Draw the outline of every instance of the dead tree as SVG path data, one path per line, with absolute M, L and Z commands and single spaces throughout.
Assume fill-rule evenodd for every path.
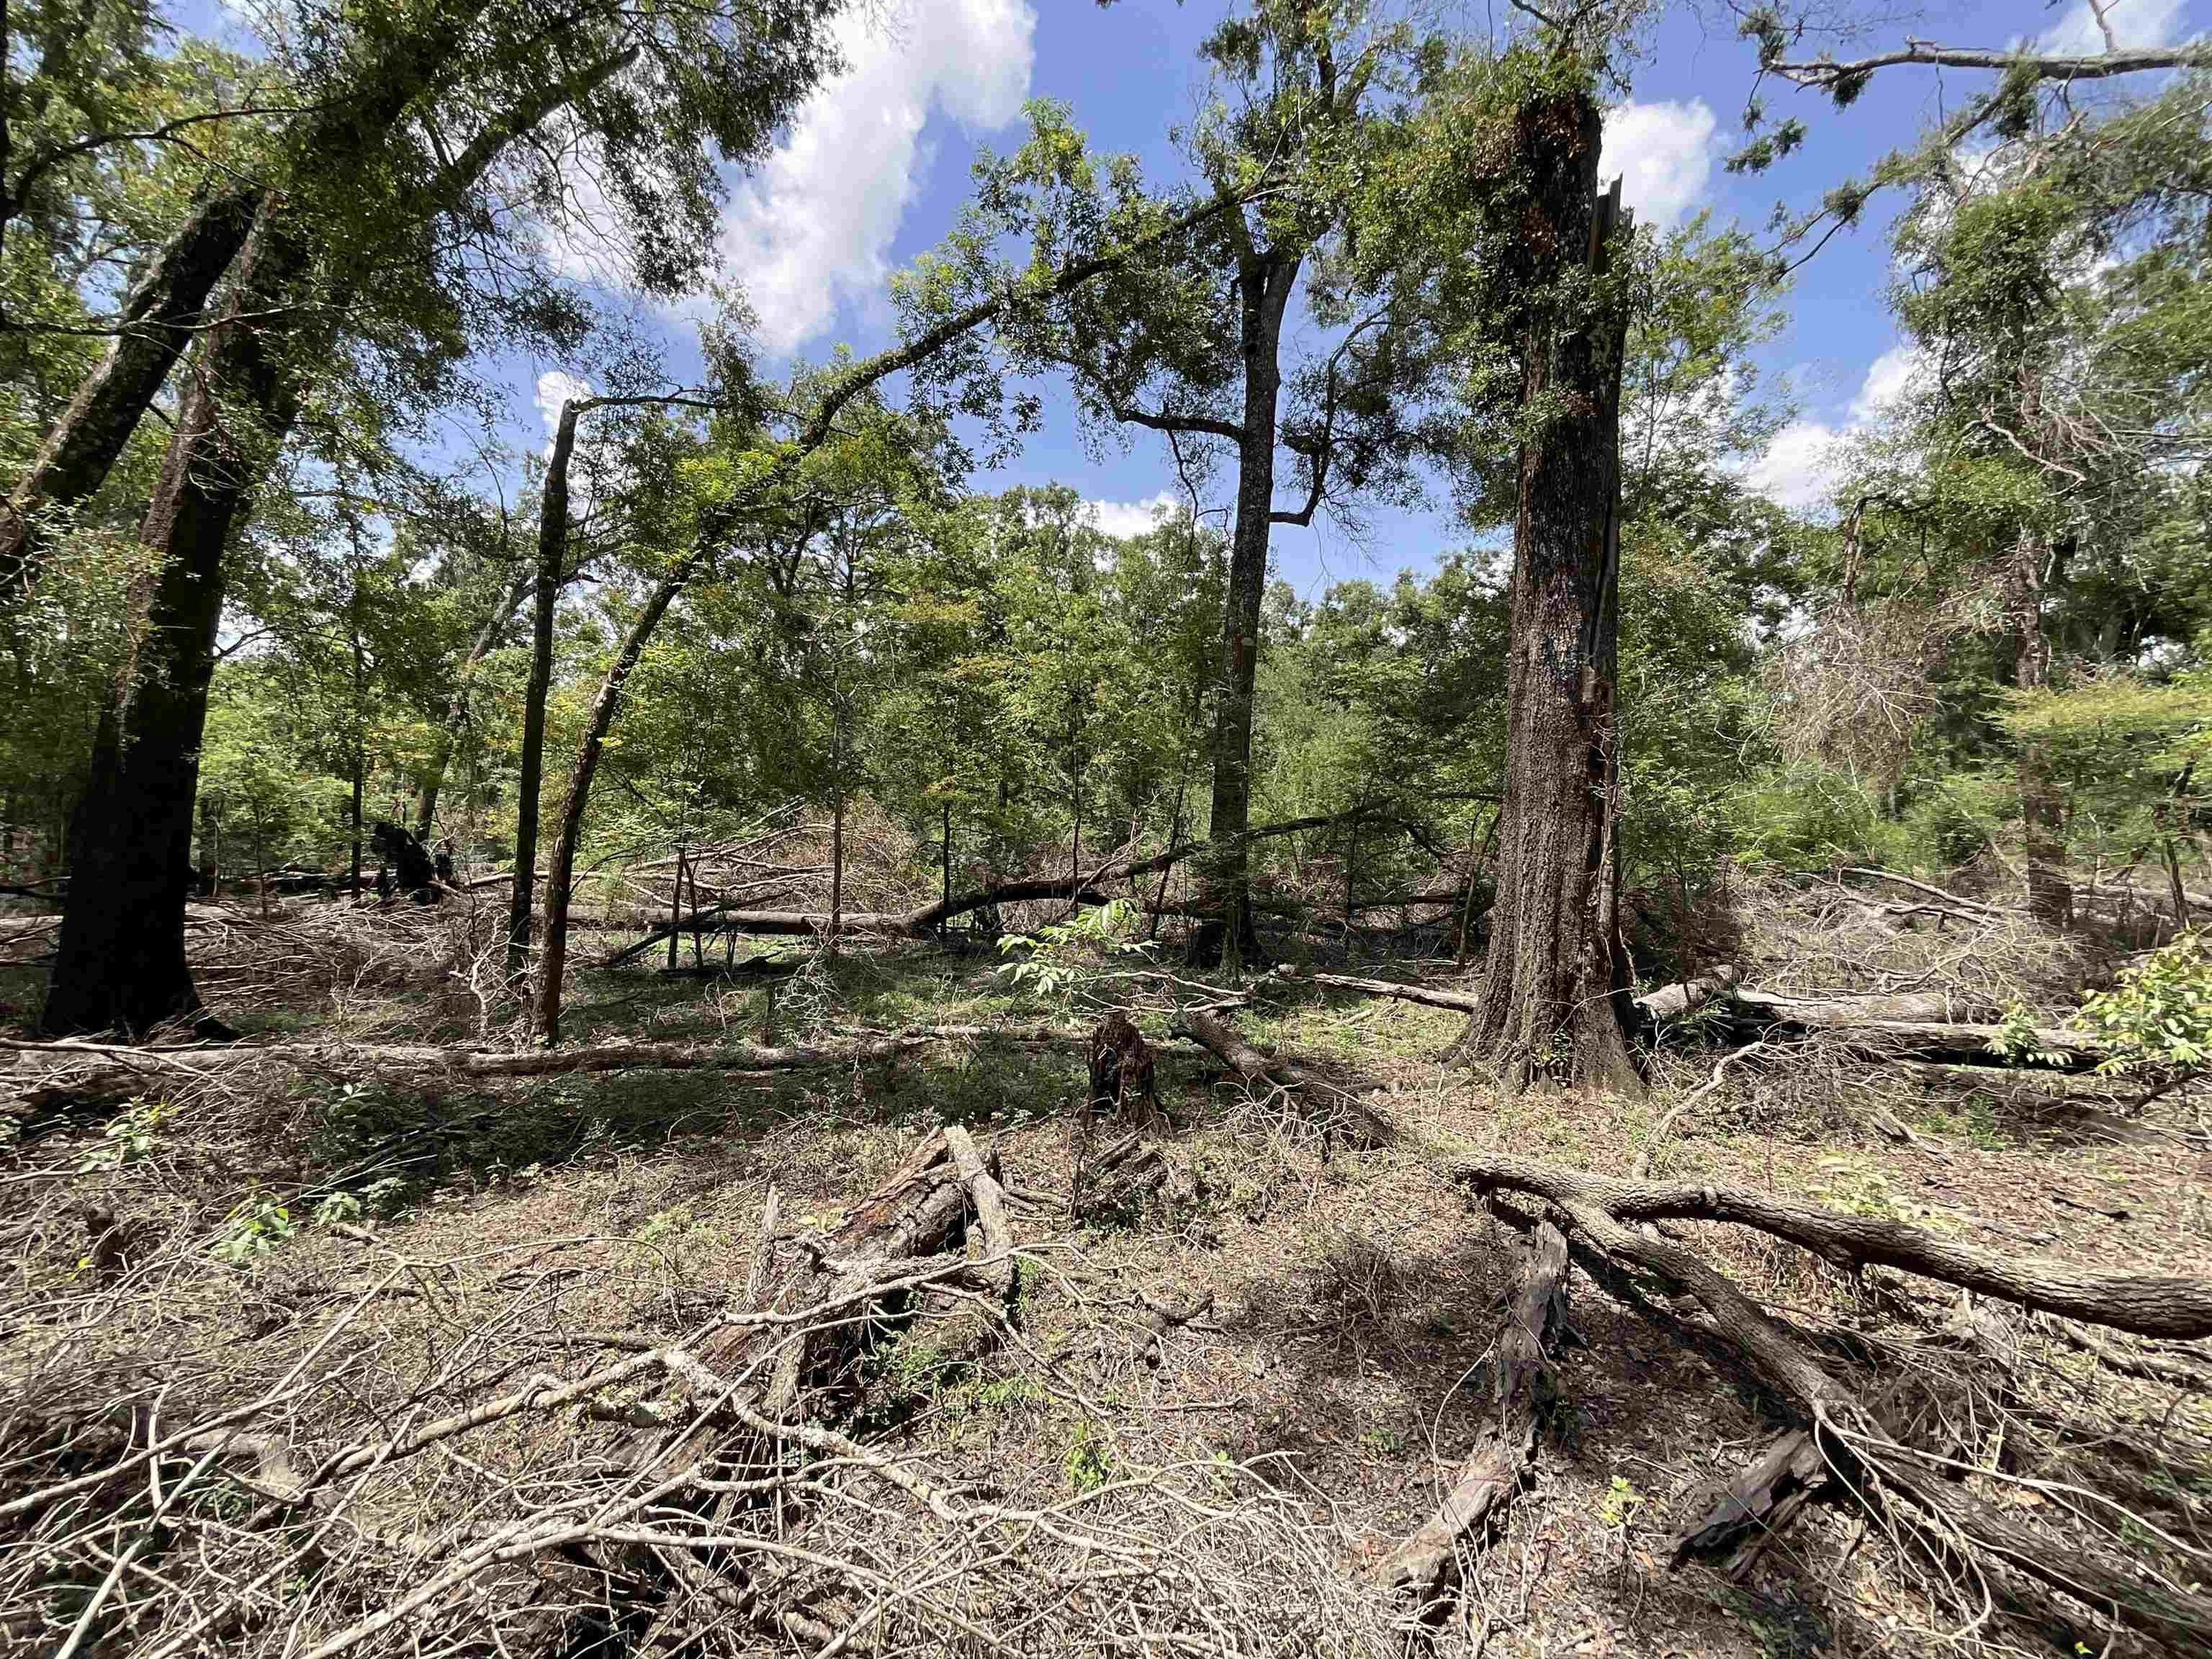
M 1585 1086 L 1640 1093 L 1643 1086 L 1626 1041 L 1630 969 L 1621 934 L 1618 712 L 1615 708 L 1619 595 L 1619 400 L 1627 309 L 1608 273 L 1615 245 L 1630 230 L 1618 189 L 1596 196 L 1601 113 L 1587 84 L 1531 94 L 1514 114 L 1514 164 L 1526 183 L 1511 234 L 1498 238 L 1501 290 L 1520 355 L 1523 417 L 1551 411 L 1520 446 L 1507 693 L 1508 757 L 1496 902 L 1480 1002 L 1451 1053 L 1497 1066 L 1514 1085 L 1542 1075 Z

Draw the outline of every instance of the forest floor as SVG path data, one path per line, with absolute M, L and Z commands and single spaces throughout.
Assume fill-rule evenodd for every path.
M 978 1356 L 924 1317 L 867 1353 L 843 1426 L 957 1492 L 1026 1513 L 1110 1513 L 1115 1535 L 1194 1572 L 1175 1643 L 1097 1585 L 1070 1592 L 1069 1629 L 1096 1624 L 1098 1650 L 1391 1653 L 1406 1639 L 1364 1572 L 1431 1514 L 1490 1417 L 1492 1356 L 1528 1247 L 1421 1148 L 1498 1149 L 1579 1170 L 1741 1185 L 2026 1255 L 2212 1277 L 2212 1149 L 2201 1093 L 2172 1092 L 2137 1109 L 2124 1091 L 2045 1073 L 1865 1062 L 1808 1041 L 1742 1058 L 1655 1145 L 1654 1125 L 1713 1075 L 1718 1048 L 1662 1046 L 1648 1099 L 1508 1093 L 1438 1059 L 1462 1016 L 1275 977 L 1208 990 L 1189 978 L 1128 981 L 1130 1006 L 1158 1049 L 1164 1182 L 1112 1214 L 1067 1214 L 1086 1074 L 1081 1042 L 947 1041 L 870 1063 L 764 1073 L 643 1069 L 426 1087 L 386 1082 L 365 1058 L 403 1044 L 482 1045 L 477 1006 L 437 953 L 435 921 L 295 900 L 270 918 L 209 908 L 192 936 L 209 1001 L 254 1036 L 330 1042 L 325 1064 L 175 1082 L 154 1066 L 126 1100 L 23 1095 L 0 1149 L 10 1275 L 1 1301 L 0 1504 L 160 1431 L 252 1407 L 262 1467 L 172 1498 L 163 1527 L 102 1534 L 96 1504 L 40 1534 L 0 1514 L 0 1633 L 51 1648 L 113 1572 L 90 1651 L 318 1651 L 556 1492 L 607 1438 L 680 1397 L 646 1375 L 579 1411 L 514 1413 L 364 1476 L 340 1528 L 303 1563 L 255 1507 L 330 1451 L 495 1397 L 526 1378 L 572 1379 L 695 1330 L 745 1288 L 773 1189 L 785 1238 L 835 1229 L 934 1129 L 962 1125 L 1001 1169 L 1023 1264 L 1011 1334 Z M 1984 1612 L 1972 1568 L 1928 1561 L 1846 1504 L 1811 1509 L 1739 1576 L 1668 1560 L 1668 1540 L 1788 1421 L 1699 1324 L 1619 1298 L 1575 1271 L 1555 1372 L 1559 1400 L 1525 1491 L 1472 1554 L 1437 1651 L 1481 1655 L 1783 1656 L 2155 1650 L 2081 1610 Z M 1958 1381 L 1961 1292 L 1882 1267 L 1849 1273 L 1761 1233 L 1693 1220 L 1667 1228 L 1863 1382 L 1923 1368 L 1962 1484 L 2057 1539 L 2094 1536 L 2194 1596 L 2212 1573 L 2212 1352 L 2083 1333 L 1999 1304 L 2007 1387 Z M 568 1041 L 777 1044 L 930 1027 L 1088 1027 L 994 972 L 994 957 L 906 945 L 769 979 L 670 977 L 652 966 L 579 972 Z M 1174 1003 L 1212 995 L 1244 1039 L 1296 1060 L 1419 1133 L 1364 1150 L 1294 1091 L 1250 1088 L 1171 1030 Z M 497 1651 L 495 1603 L 532 1592 L 528 1562 L 497 1561 L 446 1602 L 348 1643 L 358 1652 Z M 942 1565 L 865 1505 L 788 1536 L 817 1554 L 931 1584 Z M 1018 1652 L 1066 1650 L 938 1585 Z M 819 1651 L 732 1622 L 714 1650 Z M 1352 970 L 1451 986 L 1450 963 L 1395 960 Z M 0 984 L 18 1018 L 36 994 L 30 969 Z M 1158 1333 L 1146 1308 L 1206 1309 Z

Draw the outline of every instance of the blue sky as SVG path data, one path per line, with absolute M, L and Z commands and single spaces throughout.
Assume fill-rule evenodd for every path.
M 1202 86 L 1193 46 L 1228 8 L 1227 0 L 1125 0 L 1105 10 L 1085 0 L 891 0 L 890 30 L 848 23 L 848 74 L 816 95 L 761 173 L 737 183 L 723 227 L 722 256 L 762 316 L 761 342 L 773 361 L 819 357 L 842 342 L 865 353 L 889 342 L 893 323 L 883 295 L 890 272 L 939 241 L 959 213 L 977 149 L 1018 143 L 1024 98 L 1065 100 L 1100 149 L 1135 151 L 1155 179 L 1178 174 L 1166 130 L 1194 107 Z M 1723 171 L 1753 71 L 1752 54 L 1722 21 L 1707 28 L 1691 7 L 1675 5 L 1653 27 L 1626 106 L 1609 118 L 1605 173 L 1620 172 L 1642 222 L 1671 224 L 1702 208 L 1760 230 L 1779 199 L 1800 208 L 1918 131 L 1987 77 L 1905 67 L 1884 72 L 1848 112 L 1784 85 L 1765 89 L 1771 112 L 1800 115 L 1812 129 L 1803 149 L 1765 176 L 1742 179 Z M 1788 378 L 1801 411 L 1753 477 L 1778 500 L 1817 509 L 1825 447 L 1875 411 L 1909 366 L 1884 300 L 1888 270 L 1882 233 L 1897 204 L 1879 200 L 1862 228 L 1836 238 L 1800 272 L 1788 303 L 1791 325 L 1767 352 L 1767 374 Z M 983 486 L 1061 481 L 1097 501 L 1106 528 L 1138 528 L 1173 477 L 1163 445 L 1147 434 L 1095 459 L 1079 434 L 1062 387 L 1047 386 L 1047 428 Z M 1328 526 L 1276 531 L 1277 573 L 1309 593 L 1331 580 L 1431 568 L 1439 554 L 1471 539 L 1440 498 L 1429 512 L 1377 514 L 1363 542 Z M 1944 6 L 1898 17 L 1840 54 L 1891 48 L 1910 33 L 1955 46 L 2002 46 L 2026 40 L 2082 52 L 2102 48 L 2086 0 Z M 2172 42 L 2199 33 L 2212 0 L 2107 0 L 2107 15 L 2126 46 Z M 535 445 L 568 365 L 516 362 L 501 367 L 516 395 L 514 438 Z M 1459 27 L 1486 30 L 1486 5 L 1459 0 Z M 668 319 L 675 362 L 692 362 L 682 319 Z M 591 274 L 588 252 L 570 251 L 572 274 Z

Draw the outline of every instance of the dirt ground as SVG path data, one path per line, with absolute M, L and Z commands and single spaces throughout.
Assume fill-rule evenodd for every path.
M 938 1043 L 884 1066 L 765 1074 L 644 1071 L 395 1091 L 359 1060 L 380 1043 L 472 1040 L 480 1008 L 441 966 L 435 922 L 295 903 L 270 921 L 221 914 L 194 933 L 210 1001 L 264 1035 L 339 1041 L 325 1064 L 180 1084 L 153 1070 L 127 1101 L 18 1100 L 0 1151 L 9 1276 L 0 1315 L 0 1504 L 68 1479 L 145 1435 L 239 1412 L 271 1446 L 260 1472 L 203 1479 L 155 1527 L 100 1533 L 98 1513 L 0 1515 L 0 1647 L 52 1651 L 112 1572 L 93 1652 L 311 1651 L 590 1468 L 633 1417 L 681 1403 L 649 1376 L 579 1410 L 519 1413 L 372 1474 L 309 1561 L 282 1558 L 256 1503 L 334 1449 L 678 1339 L 743 1292 L 772 1188 L 786 1237 L 833 1227 L 934 1127 L 961 1124 L 1000 1163 L 1023 1260 L 1014 1340 L 960 1359 L 927 1316 L 875 1346 L 848 1433 L 997 1504 L 1097 1516 L 1189 1572 L 1177 1629 L 1096 1620 L 1096 1652 L 1398 1652 L 1408 1638 L 1362 1571 L 1433 1510 L 1491 1407 L 1490 1362 L 1527 1245 L 1419 1150 L 1451 1143 L 1626 1175 L 1671 1106 L 1711 1078 L 1719 1051 L 1688 1036 L 1661 1048 L 1646 1100 L 1501 1092 L 1438 1060 L 1459 1015 L 1265 978 L 1225 1018 L 1420 1131 L 1408 1144 L 1360 1150 L 1314 1101 L 1237 1084 L 1171 1028 L 1173 1003 L 1224 994 L 1184 978 L 1121 983 L 1159 1057 L 1167 1181 L 1144 1203 L 1079 1223 L 1067 1216 L 1081 1048 Z M 1667 1558 L 1669 1535 L 1788 1421 L 1693 1316 L 1616 1297 L 1574 1271 L 1553 1431 L 1503 1528 L 1474 1544 L 1466 1594 L 1430 1640 L 1449 1655 L 1781 1656 L 2150 1650 L 2082 1607 L 1985 1598 L 1970 1568 L 1922 1559 L 1847 1507 L 1809 1510 L 1741 1579 Z M 2212 1146 L 2199 1093 L 2173 1092 L 2137 1110 L 2124 1091 L 2046 1073 L 1869 1063 L 1802 1043 L 1741 1058 L 1651 1152 L 1653 1174 L 1738 1183 L 2021 1253 L 2212 1275 Z M 1923 1431 L 1972 1489 L 2075 1545 L 2107 1548 L 2192 1596 L 2212 1577 L 2212 1357 L 1985 1304 L 2003 1345 L 2004 1387 L 1967 1348 L 1960 1293 L 1881 1268 L 1853 1275 L 1745 1229 L 1669 1225 L 1857 1382 L 1925 1372 Z M 918 946 L 865 951 L 791 976 L 672 979 L 647 966 L 579 976 L 569 1041 L 770 1042 L 947 1024 L 1087 1024 L 994 972 L 995 957 Z M 498 1652 L 496 1600 L 523 1594 L 531 1564 L 505 1562 L 353 1646 L 359 1652 Z M 1855 946 L 1790 969 L 1859 989 L 1952 947 L 1890 963 Z M 906 1571 L 894 1517 L 830 1544 Z M 1211 1311 L 1150 1344 L 1144 1307 L 1208 1297 Z M 815 1651 L 732 1621 L 711 1651 Z M 997 1606 L 1005 1651 L 1048 1650 Z M 1362 969 L 1447 983 L 1448 961 Z M 981 1638 L 947 1630 L 942 1652 L 989 1651 Z M 1080 1590 L 1056 1630 L 1084 1628 Z

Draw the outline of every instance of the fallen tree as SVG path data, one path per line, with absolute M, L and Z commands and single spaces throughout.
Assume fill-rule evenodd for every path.
M 1870 1407 L 1813 1357 L 1795 1334 L 1692 1251 L 1650 1224 L 1663 1218 L 1735 1224 L 1797 1244 L 1846 1269 L 1881 1264 L 2057 1316 L 2166 1340 L 2212 1336 L 2212 1280 L 2087 1267 L 2049 1257 L 2007 1255 L 1881 1218 L 1842 1213 L 1751 1190 L 1707 1183 L 1620 1181 L 1508 1155 L 1422 1148 L 1431 1166 L 1492 1200 L 1510 1191 L 1540 1200 L 1540 1213 L 1516 1220 L 1539 1236 L 1500 1346 L 1496 1426 L 1486 1427 L 1439 1510 L 1375 1568 L 1372 1577 L 1427 1604 L 1449 1591 L 1459 1544 L 1499 1512 L 1523 1480 L 1540 1431 L 1542 1346 L 1561 1257 L 1547 1237 L 1555 1228 L 1571 1252 L 1650 1316 L 1671 1318 L 1692 1304 L 1706 1318 L 1700 1340 L 1735 1357 L 1801 1423 L 1734 1477 L 1712 1510 L 1676 1537 L 1676 1556 L 1753 1548 L 1816 1498 L 1855 1504 L 1922 1557 L 1949 1569 L 1963 1601 L 1978 1605 L 1992 1588 L 2039 1618 L 2051 1613 L 2038 1594 L 2061 1591 L 2119 1625 L 2186 1653 L 2212 1650 L 2212 1607 L 2064 1539 L 2034 1531 L 1957 1482 L 1962 1463 L 1900 1442 L 1885 1416 L 1889 1396 Z M 1203 1013 L 1184 1025 L 1242 1076 L 1279 1086 L 1311 1086 L 1316 1079 L 1293 1062 L 1259 1054 Z M 1419 1139 L 1379 1107 L 1362 1108 L 1388 1137 L 1419 1147 Z M 1656 1282 L 1662 1299 L 1632 1293 L 1638 1279 Z M 2083 1489 L 2071 1496 L 2091 1505 L 2111 1502 Z
M 1963 1015 L 1984 1012 L 1945 993 L 1887 994 L 1840 993 L 1832 996 L 1791 996 L 1739 985 L 1733 969 L 1723 965 L 1694 979 L 1659 988 L 1635 1000 L 1634 1006 L 1650 1028 L 1717 1006 L 1730 1027 L 1752 1041 L 1814 1038 L 1864 1059 L 1996 1066 L 2031 1064 L 2062 1072 L 2084 1070 L 2107 1058 L 2110 1050 L 2080 1034 L 2059 1028 L 2039 1027 L 2023 1034 Z M 1472 1011 L 1475 995 L 1413 982 L 1279 969 L 1282 981 L 1385 997 L 1456 1011 Z M 2009 1047 L 2015 1036 L 2030 1039 L 2033 1054 L 2017 1057 Z
M 1207 855 L 1211 843 L 1202 841 L 1174 847 L 1163 853 L 1136 860 L 1119 854 L 1084 876 L 1011 880 L 951 896 L 902 912 L 846 912 L 834 920 L 841 934 L 868 933 L 908 938 L 933 938 L 950 921 L 983 909 L 1034 900 L 1101 905 L 1108 901 L 1104 883 L 1129 882 Z M 834 921 L 829 912 L 767 910 L 716 904 L 695 909 L 662 924 L 654 933 L 608 957 L 606 966 L 617 966 L 640 957 L 673 935 L 744 933 L 782 936 L 810 936 L 827 933 Z M 1334 825 L 1358 814 L 1348 811 L 1284 821 L 1248 830 L 1241 839 L 1247 842 Z
M 1354 1138 L 1362 1144 L 1375 1145 L 1390 1139 L 1389 1124 L 1362 1098 L 1297 1063 L 1264 1054 L 1243 1040 L 1229 1026 L 1202 1010 L 1188 1009 L 1180 1014 L 1178 1025 L 1250 1087 L 1285 1090 L 1303 1095 L 1312 1105 L 1339 1115 L 1354 1133 Z
M 1089 1035 L 1079 1030 L 1039 1026 L 1012 1029 L 940 1024 L 866 1036 L 842 1043 L 778 1046 L 738 1043 L 708 1047 L 652 1043 L 617 1043 L 560 1050 L 472 1051 L 428 1047 L 292 1043 L 255 1045 L 145 1047 L 0 1040 L 0 1051 L 13 1050 L 21 1057 L 16 1069 L 0 1082 L 0 1115 L 47 1110 L 64 1102 L 118 1100 L 180 1082 L 238 1077 L 263 1067 L 297 1070 L 416 1088 L 580 1073 L 654 1070 L 761 1073 L 872 1066 L 946 1042 L 1086 1051 Z
M 1566 1323 L 1567 1242 L 1549 1221 L 1541 1223 L 1499 1337 L 1493 1371 L 1492 1420 L 1484 1425 L 1451 1489 L 1432 1516 L 1370 1570 L 1376 1583 L 1412 1601 L 1423 1619 L 1458 1583 L 1463 1541 L 1495 1523 L 1528 1478 L 1542 1433 L 1556 1409 L 1559 1394 L 1548 1357 L 1548 1346 Z
M 1731 1483 L 1719 1506 L 1677 1540 L 1679 1553 L 1735 1545 L 1752 1529 L 1778 1526 L 1816 1494 L 1842 1497 L 1910 1540 L 1923 1558 L 1950 1567 L 1970 1604 L 1994 1588 L 2022 1601 L 2027 1582 L 2077 1599 L 2118 1624 L 2186 1653 L 2212 1650 L 2212 1607 L 2047 1534 L 2033 1532 L 1957 1483 L 1955 1461 L 1899 1443 L 1881 1418 L 1759 1305 L 1689 1249 L 1632 1221 L 1668 1218 L 1738 1223 L 1797 1243 L 1842 1265 L 1883 1264 L 2085 1322 L 2158 1336 L 2212 1334 L 2212 1281 L 2086 1268 L 2046 1258 L 2007 1257 L 1881 1218 L 1836 1213 L 1733 1188 L 1613 1181 L 1560 1166 L 1495 1154 L 1439 1154 L 1437 1165 L 1486 1194 L 1512 1190 L 1543 1200 L 1550 1220 L 1622 1273 L 1654 1279 L 1672 1297 L 1688 1297 L 1710 1320 L 1706 1330 L 1802 1421 L 1802 1434 L 1778 1440 Z M 1640 1299 L 1647 1313 L 1664 1304 Z

